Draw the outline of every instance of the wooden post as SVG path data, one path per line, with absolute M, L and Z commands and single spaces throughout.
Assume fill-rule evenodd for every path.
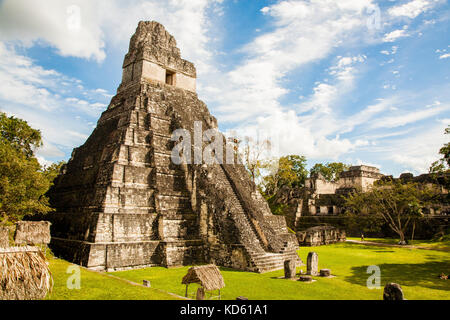
M 186 288 L 185 297 L 188 297 L 188 284 L 186 284 Z
M 196 296 L 196 300 L 205 300 L 205 291 L 203 287 L 199 287 L 201 288 L 198 288 Z

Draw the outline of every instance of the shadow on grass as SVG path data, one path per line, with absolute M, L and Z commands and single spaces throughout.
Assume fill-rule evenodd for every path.
M 449 271 L 450 261 L 432 261 L 416 264 L 379 264 L 378 266 L 381 271 L 381 279 L 382 283 L 394 282 L 406 286 L 418 286 L 431 289 L 444 290 L 450 290 L 450 283 L 446 280 L 441 280 L 438 276 L 443 272 L 447 274 Z M 372 275 L 367 273 L 367 266 L 359 266 L 351 268 L 352 275 L 345 277 L 345 280 L 356 285 L 366 286 L 367 279 Z

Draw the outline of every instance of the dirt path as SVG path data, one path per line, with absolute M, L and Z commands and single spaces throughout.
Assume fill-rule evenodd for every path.
M 409 245 L 405 245 L 391 244 L 375 242 L 367 241 L 350 240 L 346 240 L 346 242 L 359 244 L 376 246 L 387 247 L 391 247 L 404 248 L 413 249 L 432 250 L 438 251 L 449 252 L 449 250 L 444 248 L 434 248 L 419 246 Z

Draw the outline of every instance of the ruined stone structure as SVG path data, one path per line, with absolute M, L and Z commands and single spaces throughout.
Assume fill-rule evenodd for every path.
M 7 227 L 0 226 L 0 248 L 10 247 L 9 246 L 9 228 Z
M 16 229 L 14 239 L 15 244 L 26 245 L 36 245 L 49 244 L 51 240 L 50 227 L 51 224 L 47 221 L 20 221 L 16 223 Z
M 381 180 L 391 180 L 404 183 L 408 183 L 409 182 L 421 184 L 430 187 L 434 186 L 439 188 L 440 195 L 433 204 L 433 205 L 428 208 L 426 213 L 430 214 L 431 216 L 443 218 L 450 216 L 450 195 L 449 191 L 450 187 L 450 172 L 440 173 L 423 174 L 415 176 L 411 173 L 403 173 L 397 178 L 393 178 L 393 176 L 386 176 Z
M 384 175 L 380 173 L 378 168 L 362 165 L 358 166 L 352 166 L 348 170 L 341 173 L 339 179 L 335 182 L 326 181 L 320 174 L 305 181 L 306 208 L 303 208 L 306 215 L 331 215 L 340 213 L 342 201 L 340 195 L 346 194 L 354 190 L 365 192 L 373 185 L 375 181 L 381 179 Z
M 345 196 L 354 191 L 358 190 L 364 192 L 368 191 L 377 181 L 390 180 L 403 183 L 411 182 L 423 185 L 438 187 L 440 191 L 440 196 L 436 197 L 431 205 L 424 209 L 425 216 L 417 220 L 414 229 L 415 237 L 419 239 L 428 239 L 445 234 L 449 224 L 450 202 L 450 173 L 440 173 L 424 174 L 416 176 L 410 173 L 403 173 L 398 178 L 380 173 L 379 169 L 364 165 L 350 167 L 347 171 L 342 172 L 338 180 L 334 182 L 327 181 L 324 177 L 319 174 L 306 179 L 304 187 L 298 188 L 282 187 L 273 198 L 271 205 L 283 206 L 283 211 L 289 227 L 296 231 L 301 246 L 308 246 L 325 242 L 337 237 L 337 241 L 341 241 L 345 236 L 340 232 L 344 230 L 351 236 L 361 236 L 361 231 L 356 224 L 349 227 L 348 221 L 344 214 L 345 210 Z M 392 237 L 390 226 L 385 223 L 379 231 L 370 234 L 374 237 Z M 334 227 L 339 231 L 327 235 L 317 230 L 321 228 L 328 229 Z
M 175 164 L 170 158 L 176 142 L 171 139 L 173 130 L 182 128 L 194 135 L 194 122 L 198 121 L 204 130 L 217 129 L 217 122 L 195 92 L 196 72 L 193 64 L 181 58 L 175 39 L 158 22 L 141 22 L 130 42 L 130 46 L 123 65 L 123 77 L 117 93 L 99 120 L 96 128 L 83 146 L 76 148 L 49 193 L 52 206 L 58 210 L 49 216 L 52 226 L 52 248 L 55 254 L 75 263 L 97 270 L 112 270 L 159 265 L 169 267 L 201 263 L 208 263 L 250 271 L 262 272 L 283 268 L 285 259 L 298 259 L 296 252 L 298 245 L 295 235 L 288 233 L 284 217 L 272 215 L 268 206 L 256 190 L 243 165 L 233 164 Z M 226 139 L 220 134 L 216 138 Z
M 367 191 L 376 181 L 384 177 L 377 168 L 363 165 L 350 167 L 349 170 L 342 172 L 339 179 L 335 182 L 327 181 L 320 173 L 305 180 L 305 187 L 299 188 L 294 188 L 286 187 L 281 188 L 275 196 L 274 204 L 281 204 L 286 206 L 284 213 L 288 222 L 288 226 L 294 230 L 298 229 L 299 222 L 302 217 L 309 216 L 331 216 L 340 214 L 344 203 L 343 195 L 355 190 Z
M 317 246 L 331 244 L 339 242 L 346 242 L 346 235 L 345 231 L 332 226 L 317 226 L 301 231 L 297 231 L 297 238 L 299 242 L 300 246 Z

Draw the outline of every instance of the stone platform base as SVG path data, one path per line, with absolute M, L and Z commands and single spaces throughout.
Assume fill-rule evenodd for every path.
M 119 271 L 156 266 L 175 267 L 185 265 L 201 263 L 202 259 L 203 246 L 201 241 L 196 240 L 176 241 L 172 242 L 168 241 L 152 241 L 130 242 L 108 243 L 92 243 L 84 241 L 56 238 L 52 238 L 50 247 L 55 255 L 73 263 L 78 264 L 87 268 L 98 271 Z

